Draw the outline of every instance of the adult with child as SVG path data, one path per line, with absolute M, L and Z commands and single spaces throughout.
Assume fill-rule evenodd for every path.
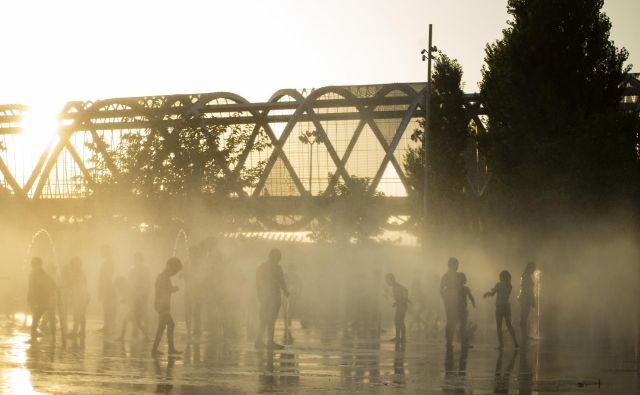
M 511 314 L 510 297 L 512 290 L 510 271 L 504 270 L 499 273 L 499 282 L 489 291 L 484 294 L 484 298 L 496 295 L 496 308 L 495 313 L 497 329 L 497 333 L 499 345 L 499 349 L 502 349 L 504 345 L 503 338 L 502 325 L 503 321 L 505 322 L 508 330 L 512 338 L 515 348 L 518 348 L 518 342 L 511 321 Z

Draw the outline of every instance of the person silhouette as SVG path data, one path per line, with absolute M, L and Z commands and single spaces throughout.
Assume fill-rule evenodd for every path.
M 33 343 L 37 342 L 38 332 L 38 326 L 43 316 L 47 316 L 49 320 L 49 328 L 51 336 L 53 342 L 55 342 L 56 320 L 56 313 L 57 291 L 55 282 L 51 276 L 43 269 L 43 263 L 42 259 L 38 257 L 34 257 L 31 262 L 32 269 L 29 277 L 27 297 L 27 301 L 32 313 L 32 322 L 30 330 L 31 339 L 28 341 Z
M 484 298 L 490 297 L 496 295 L 496 309 L 495 313 L 497 329 L 497 333 L 499 344 L 499 349 L 503 348 L 504 344 L 503 340 L 502 323 L 504 321 L 511 336 L 515 347 L 518 348 L 518 342 L 511 321 L 511 308 L 509 299 L 512 291 L 511 278 L 510 271 L 504 270 L 500 272 L 499 277 L 500 281 L 489 291 L 484 294 Z
M 171 314 L 171 297 L 172 293 L 177 292 L 178 288 L 171 283 L 171 277 L 177 274 L 182 268 L 182 263 L 177 257 L 173 257 L 167 260 L 165 269 L 158 275 L 155 284 L 155 301 L 154 305 L 155 309 L 158 314 L 158 325 L 151 353 L 152 357 L 156 357 L 161 353 L 158 348 L 166 327 L 167 332 L 168 348 L 168 353 L 173 355 L 182 353 L 175 348 L 174 341 L 174 330 L 175 324 Z
M 444 303 L 446 318 L 446 328 L 445 330 L 447 347 L 451 347 L 455 331 L 460 322 L 460 308 L 463 291 L 463 284 L 461 280 L 461 273 L 458 272 L 459 262 L 454 256 L 448 259 L 448 271 L 442 276 L 440 284 L 440 294 Z M 461 338 L 463 332 L 461 330 Z
M 259 318 L 260 322 L 255 342 L 255 347 L 259 349 L 266 347 L 262 341 L 265 328 L 267 332 L 267 348 L 272 349 L 283 349 L 284 346 L 274 343 L 275 324 L 281 305 L 281 291 L 287 297 L 289 296 L 282 268 L 279 263 L 282 257 L 280 249 L 274 249 L 269 252 L 267 261 L 261 264 L 256 271 L 256 285 L 259 308 Z
M 70 279 L 70 288 L 69 293 L 71 297 L 69 306 L 70 306 L 73 318 L 73 327 L 71 335 L 83 339 L 85 335 L 86 325 L 86 311 L 90 298 L 88 290 L 86 276 L 82 268 L 82 260 L 77 257 L 73 257 L 69 263 Z
M 476 306 L 475 300 L 471 292 L 470 288 L 466 285 L 467 281 L 467 277 L 464 273 L 460 273 L 458 277 L 461 284 L 460 289 L 461 295 L 459 301 L 460 305 L 459 310 L 459 329 L 462 346 L 468 348 L 473 348 L 470 344 L 470 336 L 468 315 L 469 316 L 467 300 L 471 301 L 473 307 L 475 308 Z
M 112 248 L 106 244 L 101 247 L 101 254 L 103 261 L 100 268 L 98 287 L 98 295 L 103 307 L 104 318 L 103 325 L 103 330 L 105 338 L 111 335 L 115 329 L 117 309 L 117 296 L 114 282 L 115 268 L 112 256 Z
M 391 340 L 400 343 L 406 343 L 406 330 L 405 319 L 410 301 L 408 295 L 408 291 L 406 287 L 397 282 L 396 278 L 392 273 L 388 273 L 385 277 L 386 282 L 392 289 L 392 293 L 394 301 L 393 307 L 395 307 L 395 337 Z
M 522 341 L 525 342 L 530 338 L 528 333 L 529 327 L 529 321 L 528 321 L 531 310 L 536 308 L 536 303 L 534 289 L 534 281 L 533 276 L 536 270 L 536 264 L 533 262 L 528 262 L 522 275 L 520 292 L 518 298 L 520 305 L 520 324 Z

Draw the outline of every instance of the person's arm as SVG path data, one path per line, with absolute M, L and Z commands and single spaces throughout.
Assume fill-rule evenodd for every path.
M 496 286 L 489 291 L 487 292 L 482 296 L 485 298 L 496 295 L 497 290 L 497 286 Z
M 443 299 L 444 299 L 445 283 L 445 276 L 442 276 L 440 284 L 440 294 Z
M 471 289 L 467 287 L 466 292 L 468 297 L 472 304 L 475 309 L 476 307 L 476 305 L 475 300 L 470 290 Z

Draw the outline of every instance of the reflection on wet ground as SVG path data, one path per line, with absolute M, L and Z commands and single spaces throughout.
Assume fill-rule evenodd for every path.
M 66 346 L 52 345 L 45 339 L 40 344 L 32 346 L 27 343 L 27 329 L 4 321 L 0 327 L 0 392 L 21 394 L 38 393 L 131 393 L 139 392 L 184 394 L 297 393 L 475 393 L 523 394 L 544 393 L 574 393 L 639 394 L 638 375 L 633 357 L 591 352 L 573 348 L 553 349 L 543 343 L 531 346 L 517 352 L 510 348 L 500 353 L 491 345 L 478 344 L 471 350 L 447 350 L 439 342 L 410 340 L 406 348 L 375 339 L 360 339 L 343 336 L 339 330 L 302 330 L 296 333 L 296 344 L 277 352 L 255 351 L 250 341 L 214 341 L 188 345 L 182 342 L 185 353 L 179 358 L 152 359 L 149 355 L 150 344 L 143 342 L 103 343 L 97 322 L 90 322 L 86 342 L 69 342 Z

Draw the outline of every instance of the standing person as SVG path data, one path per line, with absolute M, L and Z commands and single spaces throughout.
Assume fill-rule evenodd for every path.
M 50 333 L 54 343 L 55 341 L 56 321 L 55 312 L 56 314 L 57 291 L 55 282 L 51 276 L 43 269 L 43 262 L 41 258 L 36 257 L 31 260 L 32 269 L 29 277 L 27 301 L 32 313 L 31 335 L 30 342 L 33 343 L 37 342 L 39 321 L 45 316 L 48 317 Z
M 262 340 L 263 334 L 266 328 L 267 334 L 267 347 L 271 349 L 284 349 L 284 346 L 274 343 L 275 324 L 281 305 L 281 291 L 287 297 L 289 296 L 282 268 L 279 264 L 281 257 L 281 253 L 279 249 L 274 249 L 269 252 L 267 261 L 263 263 L 257 268 L 256 275 L 256 284 L 259 307 L 259 315 L 260 323 L 255 343 L 255 348 L 264 348 L 265 346 Z
M 534 281 L 533 276 L 536 270 L 536 264 L 533 262 L 528 262 L 522 275 L 520 292 L 518 298 L 520 305 L 520 318 L 521 338 L 524 343 L 529 337 L 528 332 L 529 326 L 529 322 L 528 320 L 531 309 L 536 309 L 535 301 L 534 286 Z
M 101 249 L 101 255 L 103 259 L 100 269 L 98 287 L 98 295 L 103 307 L 104 316 L 103 329 L 105 339 L 112 334 L 115 329 L 117 309 L 117 296 L 114 282 L 115 270 L 115 266 L 112 257 L 112 250 L 110 246 L 104 245 Z
M 385 277 L 387 283 L 392 289 L 392 293 L 394 300 L 393 307 L 395 307 L 395 338 L 391 339 L 397 343 L 406 343 L 406 330 L 405 319 L 410 301 L 408 295 L 408 291 L 406 287 L 397 282 L 395 277 L 392 273 L 388 273 Z
M 499 344 L 499 349 L 502 350 L 504 343 L 503 344 L 502 322 L 504 319 L 508 330 L 513 340 L 515 348 L 518 348 L 518 344 L 513 326 L 511 322 L 511 311 L 509 298 L 512 291 L 511 278 L 510 271 L 504 270 L 500 272 L 499 277 L 500 281 L 489 291 L 484 294 L 484 298 L 496 295 L 496 311 L 495 313 L 497 329 L 497 333 Z
M 446 318 L 446 341 L 447 347 L 452 347 L 453 338 L 456 328 L 459 324 L 460 318 L 460 308 L 463 284 L 461 280 L 461 273 L 458 272 L 459 263 L 456 257 L 451 257 L 448 261 L 448 271 L 442 277 L 440 284 L 440 293 L 444 303 Z M 464 330 L 461 330 L 461 337 L 463 337 Z
M 148 328 L 149 314 L 150 273 L 145 263 L 143 254 L 139 252 L 134 253 L 133 266 L 130 275 L 131 282 L 132 314 L 138 327 Z
M 69 306 L 73 316 L 73 328 L 71 334 L 75 337 L 79 336 L 83 340 L 85 336 L 86 322 L 86 311 L 90 298 L 87 286 L 86 276 L 82 269 L 82 259 L 75 257 L 71 259 L 69 266 L 70 274 L 70 301 Z
M 176 349 L 174 343 L 174 330 L 175 324 L 170 312 L 171 306 L 171 294 L 178 291 L 178 287 L 173 285 L 170 278 L 182 270 L 182 262 L 176 257 L 172 257 L 166 263 L 165 270 L 160 273 L 157 278 L 155 284 L 155 296 L 154 307 L 158 314 L 158 325 L 151 353 L 152 357 L 156 357 L 161 353 L 158 348 L 166 327 L 167 332 L 168 350 L 168 354 L 180 354 L 181 352 Z
M 460 334 L 462 346 L 468 348 L 472 348 L 469 340 L 470 336 L 468 315 L 469 316 L 467 299 L 471 302 L 475 310 L 476 305 L 475 300 L 471 292 L 470 288 L 466 285 L 467 281 L 467 277 L 464 273 L 460 273 L 459 278 L 461 285 L 461 290 L 460 305 L 459 316 Z M 475 327 L 471 329 L 475 330 Z

